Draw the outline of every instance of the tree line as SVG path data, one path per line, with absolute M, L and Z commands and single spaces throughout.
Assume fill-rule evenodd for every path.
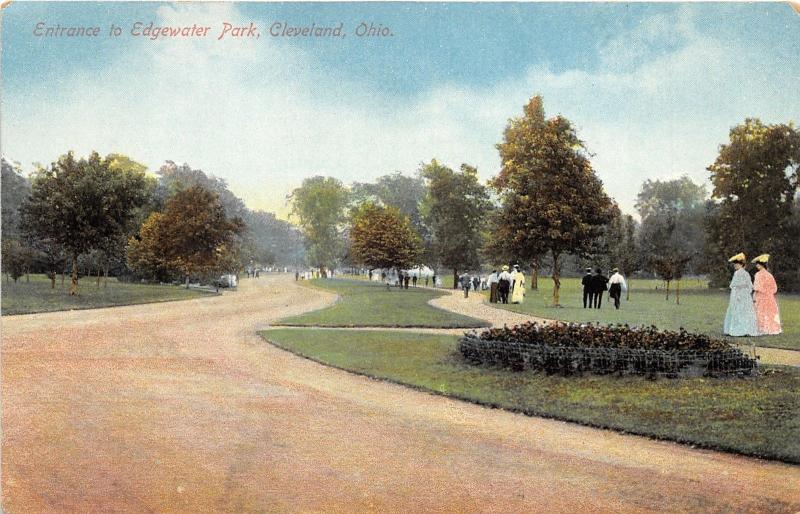
M 541 96 L 532 97 L 520 116 L 510 119 L 497 147 L 501 160 L 501 170 L 485 184 L 479 180 L 476 168 L 464 162 L 456 171 L 435 159 L 422 163 L 412 177 L 396 171 L 371 183 L 345 184 L 333 177 L 309 177 L 291 193 L 293 216 L 305 233 L 310 266 L 333 268 L 343 265 L 402 269 L 423 264 L 458 272 L 514 262 L 531 268 L 533 288 L 537 288 L 540 270 L 548 270 L 554 284 L 553 304 L 558 306 L 562 272 L 574 273 L 588 265 L 608 269 L 615 265 L 625 274 L 644 273 L 662 278 L 668 285 L 688 274 L 709 276 L 711 287 L 724 287 L 729 279 L 727 257 L 743 250 L 746 254 L 773 253 L 774 271 L 784 291 L 800 291 L 800 204 L 798 200 L 798 168 L 800 164 L 800 133 L 791 123 L 768 125 L 753 117 L 730 129 L 730 141 L 720 145 L 718 157 L 708 168 L 712 191 L 685 176 L 669 180 L 644 180 L 635 205 L 640 220 L 622 213 L 592 168 L 590 155 L 571 122 L 563 116 L 546 117 Z
M 57 274 L 70 275 L 70 294 L 76 294 L 79 275 L 96 272 L 99 284 L 101 271 L 106 281 L 110 274 L 126 280 L 170 281 L 209 280 L 221 273 L 235 273 L 246 266 L 297 265 L 305 260 L 303 236 L 295 227 L 267 212 L 250 210 L 228 188 L 224 180 L 211 176 L 186 164 L 179 165 L 169 160 L 152 176 L 143 165 L 121 154 L 101 156 L 95 151 L 86 158 L 78 158 L 69 151 L 47 167 L 39 165 L 31 177 L 25 177 L 17 165 L 2 159 L 2 264 L 7 277 L 15 280 L 28 273 L 45 273 L 55 288 Z

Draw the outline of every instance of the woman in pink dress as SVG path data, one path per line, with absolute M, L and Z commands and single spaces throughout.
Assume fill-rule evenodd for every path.
M 756 265 L 757 271 L 753 285 L 755 307 L 758 331 L 762 334 L 773 335 L 782 333 L 779 310 L 775 296 L 777 292 L 777 286 L 773 276 L 767 269 L 768 266 L 769 254 L 765 254 L 758 257 L 752 261 Z

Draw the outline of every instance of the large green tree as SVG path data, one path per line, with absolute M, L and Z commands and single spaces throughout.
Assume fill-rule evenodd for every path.
M 419 172 L 426 182 L 427 192 L 421 204 L 422 218 L 431 236 L 433 257 L 439 265 L 453 270 L 454 288 L 457 287 L 458 270 L 475 269 L 480 266 L 480 251 L 484 243 L 484 229 L 491 205 L 487 188 L 479 181 L 476 168 L 463 163 L 457 172 L 433 159 L 430 163 L 423 164 Z
M 798 185 L 798 170 L 800 166 L 800 132 L 791 124 L 765 124 L 754 118 L 748 118 L 743 123 L 732 128 L 729 134 L 729 142 L 720 146 L 718 157 L 709 169 L 713 186 L 712 199 L 715 204 L 710 210 L 707 228 L 708 241 L 707 250 L 712 280 L 717 285 L 726 284 L 730 276 L 726 258 L 742 251 L 749 255 L 768 253 L 773 255 L 772 268 L 780 285 L 784 288 L 800 288 L 800 228 L 794 215 Z
M 497 145 L 502 163 L 501 172 L 490 182 L 501 199 L 501 212 L 498 217 L 497 234 L 509 237 L 509 247 L 521 257 L 534 261 L 548 251 L 552 257 L 553 305 L 560 305 L 561 258 L 568 254 L 580 254 L 589 250 L 611 218 L 612 203 L 591 166 L 584 148 L 569 120 L 561 116 L 546 119 L 541 96 L 534 96 L 524 107 L 523 115 L 510 120 L 505 130 L 503 141 Z
M 344 232 L 349 195 L 347 190 L 339 180 L 331 177 L 316 176 L 304 179 L 300 187 L 294 189 L 290 197 L 292 204 L 292 215 L 296 217 L 306 237 L 307 259 L 313 267 L 334 269 L 343 256 L 345 248 Z
M 163 212 L 152 213 L 144 223 L 138 235 L 129 241 L 128 260 L 130 266 L 139 272 L 157 277 L 168 272 L 176 272 L 183 276 L 188 287 L 190 277 L 208 277 L 215 273 L 238 269 L 236 237 L 243 229 L 242 219 L 228 217 L 217 193 L 209 191 L 198 184 L 177 192 L 167 200 Z
M 371 202 L 366 202 L 352 215 L 352 226 L 349 233 L 350 245 L 350 256 L 356 262 L 364 265 L 370 269 L 383 268 L 391 268 L 400 269 L 412 267 L 417 264 L 421 251 L 421 239 L 412 227 L 410 219 L 396 208 L 389 206 L 385 207 L 377 205 Z
M 136 209 L 148 201 L 149 194 L 148 181 L 143 171 L 139 169 L 128 169 L 112 165 L 112 159 L 103 158 L 95 151 L 87 158 L 76 159 L 73 153 L 69 152 L 61 157 L 49 167 L 40 169 L 34 174 L 31 195 L 21 208 L 23 230 L 32 238 L 44 240 L 63 249 L 72 261 L 71 295 L 77 294 L 78 269 L 78 258 L 82 253 L 98 248 L 126 231 Z

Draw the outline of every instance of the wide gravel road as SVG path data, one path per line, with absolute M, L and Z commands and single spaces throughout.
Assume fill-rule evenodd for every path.
M 349 374 L 310 362 L 265 344 L 255 333 L 276 318 L 320 307 L 334 301 L 333 295 L 296 286 L 291 276 L 274 276 L 242 281 L 239 291 L 199 300 L 2 318 L 2 495 L 4 512 L 367 512 L 633 512 L 698 511 L 797 512 L 800 508 L 800 467 L 730 455 L 488 409 Z

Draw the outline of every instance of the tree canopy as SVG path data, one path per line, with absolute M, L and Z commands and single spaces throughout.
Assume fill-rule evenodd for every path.
M 710 270 L 715 283 L 722 285 L 728 281 L 727 257 L 743 251 L 747 256 L 768 253 L 773 255 L 773 271 L 784 286 L 800 287 L 800 228 L 795 215 L 800 159 L 800 132 L 791 124 L 778 124 L 768 125 L 755 118 L 749 118 L 730 130 L 729 142 L 720 146 L 719 154 L 714 163 L 708 167 L 713 188 L 712 197 L 715 203 L 709 214 L 707 230 L 709 241 L 707 252 L 712 264 Z
M 366 202 L 352 215 L 352 226 L 350 232 L 350 255 L 354 261 L 371 269 L 382 268 L 388 269 L 392 268 L 399 269 L 408 268 L 417 264 L 421 251 L 421 239 L 412 227 L 410 219 L 397 208 L 390 206 L 380 206 L 370 202 Z
M 501 209 L 496 221 L 496 246 L 503 246 L 502 237 L 508 237 L 508 253 L 527 259 L 535 259 L 549 251 L 553 259 L 554 305 L 559 305 L 560 273 L 560 259 L 564 254 L 586 252 L 602 232 L 604 225 L 610 221 L 612 213 L 612 201 L 606 194 L 585 153 L 585 149 L 568 119 L 561 116 L 546 119 L 541 96 L 534 96 L 525 106 L 521 117 L 511 119 L 505 129 L 503 141 L 497 145 L 502 164 L 501 172 L 490 182 L 500 197 Z
M 458 173 L 434 159 L 429 163 L 423 164 L 419 172 L 426 182 L 427 192 L 421 204 L 422 218 L 431 235 L 433 257 L 439 265 L 453 269 L 454 277 L 458 275 L 458 270 L 473 269 L 480 267 L 480 250 L 484 242 L 484 228 L 491 205 L 487 188 L 478 181 L 477 169 L 467 164 L 462 164 Z
M 138 236 L 129 240 L 128 262 L 134 269 L 157 276 L 169 272 L 179 272 L 188 281 L 191 276 L 207 276 L 213 273 L 238 269 L 235 238 L 244 228 L 241 218 L 228 218 L 217 193 L 209 191 L 201 186 L 195 185 L 178 192 L 168 199 L 162 212 L 152 213 L 144 223 Z
M 294 189 L 290 197 L 292 204 L 292 215 L 296 217 L 306 237 L 307 258 L 312 266 L 323 268 L 333 268 L 343 256 L 345 248 L 343 233 L 349 196 L 347 190 L 339 180 L 331 177 L 316 176 L 305 179 L 300 187 Z
M 45 240 L 64 249 L 72 259 L 73 267 L 70 294 L 77 294 L 77 266 L 78 256 L 90 250 L 98 248 L 125 233 L 134 214 L 134 210 L 148 202 L 150 184 L 142 169 L 133 169 L 112 165 L 113 159 L 103 158 L 95 151 L 87 158 L 76 159 L 70 151 L 48 167 L 40 169 L 34 174 L 31 194 L 21 208 L 23 230 L 32 238 Z

